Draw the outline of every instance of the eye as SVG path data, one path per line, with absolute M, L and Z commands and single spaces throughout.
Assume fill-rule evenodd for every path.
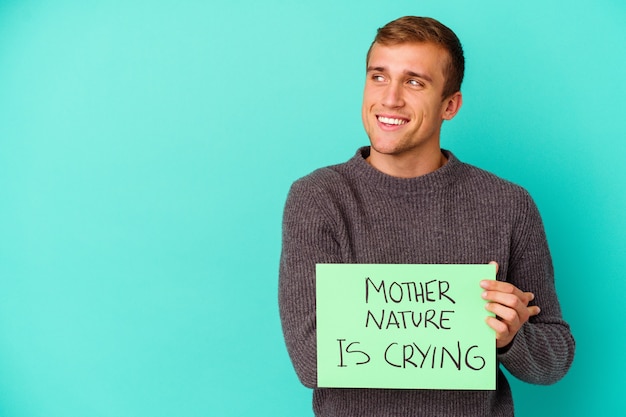
M 375 75 L 372 75 L 371 79 L 376 82 L 383 82 L 385 79 L 383 75 L 373 74 Z
M 414 79 L 410 79 L 406 82 L 411 86 L 417 87 L 421 87 L 424 85 L 418 80 Z

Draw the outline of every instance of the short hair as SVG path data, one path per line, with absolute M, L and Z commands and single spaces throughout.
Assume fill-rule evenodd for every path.
M 388 23 L 377 30 L 377 34 L 368 51 L 367 58 L 368 63 L 372 47 L 376 43 L 386 46 L 390 46 L 408 43 L 432 43 L 438 45 L 448 52 L 449 58 L 444 68 L 444 75 L 446 79 L 442 97 L 446 97 L 460 90 L 464 75 L 465 63 L 462 46 L 456 34 L 449 28 L 433 18 L 412 16 L 404 16 Z

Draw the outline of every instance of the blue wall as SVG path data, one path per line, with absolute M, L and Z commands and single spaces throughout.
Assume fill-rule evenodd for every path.
M 282 207 L 290 182 L 318 167 L 344 161 L 367 140 L 359 120 L 365 53 L 377 27 L 403 14 L 431 15 L 455 29 L 465 46 L 468 67 L 461 113 L 444 127 L 443 144 L 463 159 L 527 187 L 542 212 L 553 254 L 561 303 L 578 343 L 575 364 L 564 380 L 551 387 L 537 387 L 513 381 L 518 416 L 611 416 L 626 408 L 622 387 L 625 372 L 624 279 L 626 179 L 620 160 L 626 153 L 623 103 L 625 92 L 626 3 L 620 0 L 585 0 L 560 2 L 444 1 L 234 1 L 224 2 L 172 0 L 134 1 L 0 0 L 0 415 L 12 417 L 310 416 L 310 391 L 298 384 L 283 345 L 276 300 Z

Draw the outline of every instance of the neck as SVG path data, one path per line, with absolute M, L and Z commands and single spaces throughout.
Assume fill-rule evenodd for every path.
M 426 153 L 414 154 L 404 154 L 396 155 L 379 153 L 370 146 L 370 156 L 366 159 L 368 163 L 376 169 L 388 175 L 401 178 L 413 178 L 428 174 L 435 171 L 447 163 L 447 159 L 438 147 Z

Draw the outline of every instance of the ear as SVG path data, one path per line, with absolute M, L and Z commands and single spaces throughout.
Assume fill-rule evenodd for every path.
M 442 118 L 445 120 L 450 120 L 457 114 L 461 107 L 462 103 L 462 95 L 460 91 L 459 91 L 444 99 L 443 104 L 443 109 Z

